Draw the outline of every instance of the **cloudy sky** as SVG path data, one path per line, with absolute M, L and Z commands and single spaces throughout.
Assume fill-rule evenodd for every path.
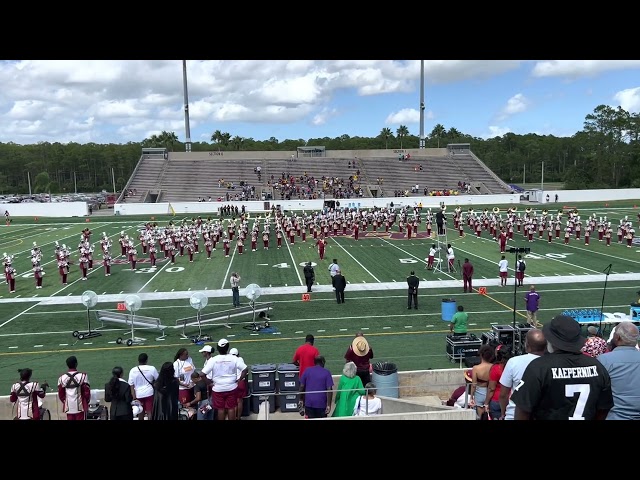
M 261 141 L 274 137 L 279 140 L 348 136 L 376 136 L 385 126 L 394 130 L 405 124 L 411 134 L 419 135 L 420 60 L 244 61 L 187 61 L 191 141 L 209 141 L 215 130 Z M 175 132 L 182 142 L 185 138 L 182 60 L 0 61 L 0 143 L 33 144 L 39 142 L 117 143 L 138 142 L 163 130 Z M 600 104 L 619 106 L 632 113 L 640 110 L 640 60 L 589 60 L 495 61 L 425 60 L 425 135 L 438 123 L 484 139 L 511 131 L 520 134 L 532 133 L 570 136 L 582 129 L 585 116 Z

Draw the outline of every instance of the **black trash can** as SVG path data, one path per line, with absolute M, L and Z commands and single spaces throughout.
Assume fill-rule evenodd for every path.
M 396 364 L 389 362 L 377 362 L 372 365 L 373 374 L 372 375 L 372 382 L 376 385 L 377 395 L 385 397 L 395 398 L 399 398 L 399 385 L 398 370 Z

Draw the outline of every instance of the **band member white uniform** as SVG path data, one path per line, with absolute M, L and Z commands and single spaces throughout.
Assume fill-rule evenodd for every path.
M 107 277 L 111 275 L 110 268 L 111 270 L 111 260 L 112 260 L 111 256 L 108 252 L 104 252 L 106 253 L 103 253 L 103 265 L 105 273 L 105 277 Z
M 39 263 L 35 263 L 37 264 L 33 267 L 34 276 L 36 285 L 36 289 L 41 289 L 42 287 L 42 283 L 44 272 L 43 268 Z
M 450 243 L 447 246 L 447 250 L 448 270 L 450 274 L 454 269 L 454 264 L 455 256 L 454 251 Z

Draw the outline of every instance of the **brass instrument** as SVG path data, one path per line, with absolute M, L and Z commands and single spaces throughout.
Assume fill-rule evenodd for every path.
M 545 216 L 547 216 L 549 212 L 547 211 L 549 210 L 545 209 L 542 211 L 542 215 Z
M 468 213 L 471 214 L 472 214 L 474 210 L 472 209 L 474 208 L 470 207 L 468 209 Z
M 483 211 L 484 214 L 486 215 L 488 213 L 488 209 L 485 208 Z
M 500 212 L 500 208 L 496 206 L 496 207 L 493 208 L 493 212 L 494 214 L 498 214 Z
M 528 214 L 530 214 L 532 211 L 532 209 L 530 208 L 526 208 L 525 212 Z

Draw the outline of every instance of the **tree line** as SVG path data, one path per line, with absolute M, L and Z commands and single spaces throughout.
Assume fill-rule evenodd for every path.
M 470 136 L 453 127 L 448 128 L 438 123 L 425 138 L 425 148 L 441 148 L 450 143 L 469 143 L 473 152 L 506 183 L 539 182 L 544 171 L 544 182 L 564 182 L 565 189 L 610 188 L 640 188 L 640 118 L 638 113 L 630 113 L 621 108 L 600 105 L 585 117 L 583 129 L 570 137 L 532 134 L 519 135 L 512 133 L 487 139 Z M 123 189 L 140 157 L 142 148 L 163 147 L 171 151 L 186 151 L 175 132 L 164 131 L 136 143 L 116 144 L 41 143 L 30 145 L 0 142 L 0 194 L 28 193 L 30 179 L 33 193 L 51 192 L 58 193 L 112 191 L 114 183 L 117 191 Z M 211 142 L 193 142 L 191 152 L 218 150 L 223 151 L 294 151 L 299 145 L 323 146 L 328 150 L 358 150 L 418 148 L 420 139 L 405 126 L 401 125 L 395 131 L 383 127 L 376 137 L 352 137 L 346 134 L 335 138 L 288 139 L 280 141 L 274 137 L 262 141 L 233 135 L 217 130 L 211 134 Z

